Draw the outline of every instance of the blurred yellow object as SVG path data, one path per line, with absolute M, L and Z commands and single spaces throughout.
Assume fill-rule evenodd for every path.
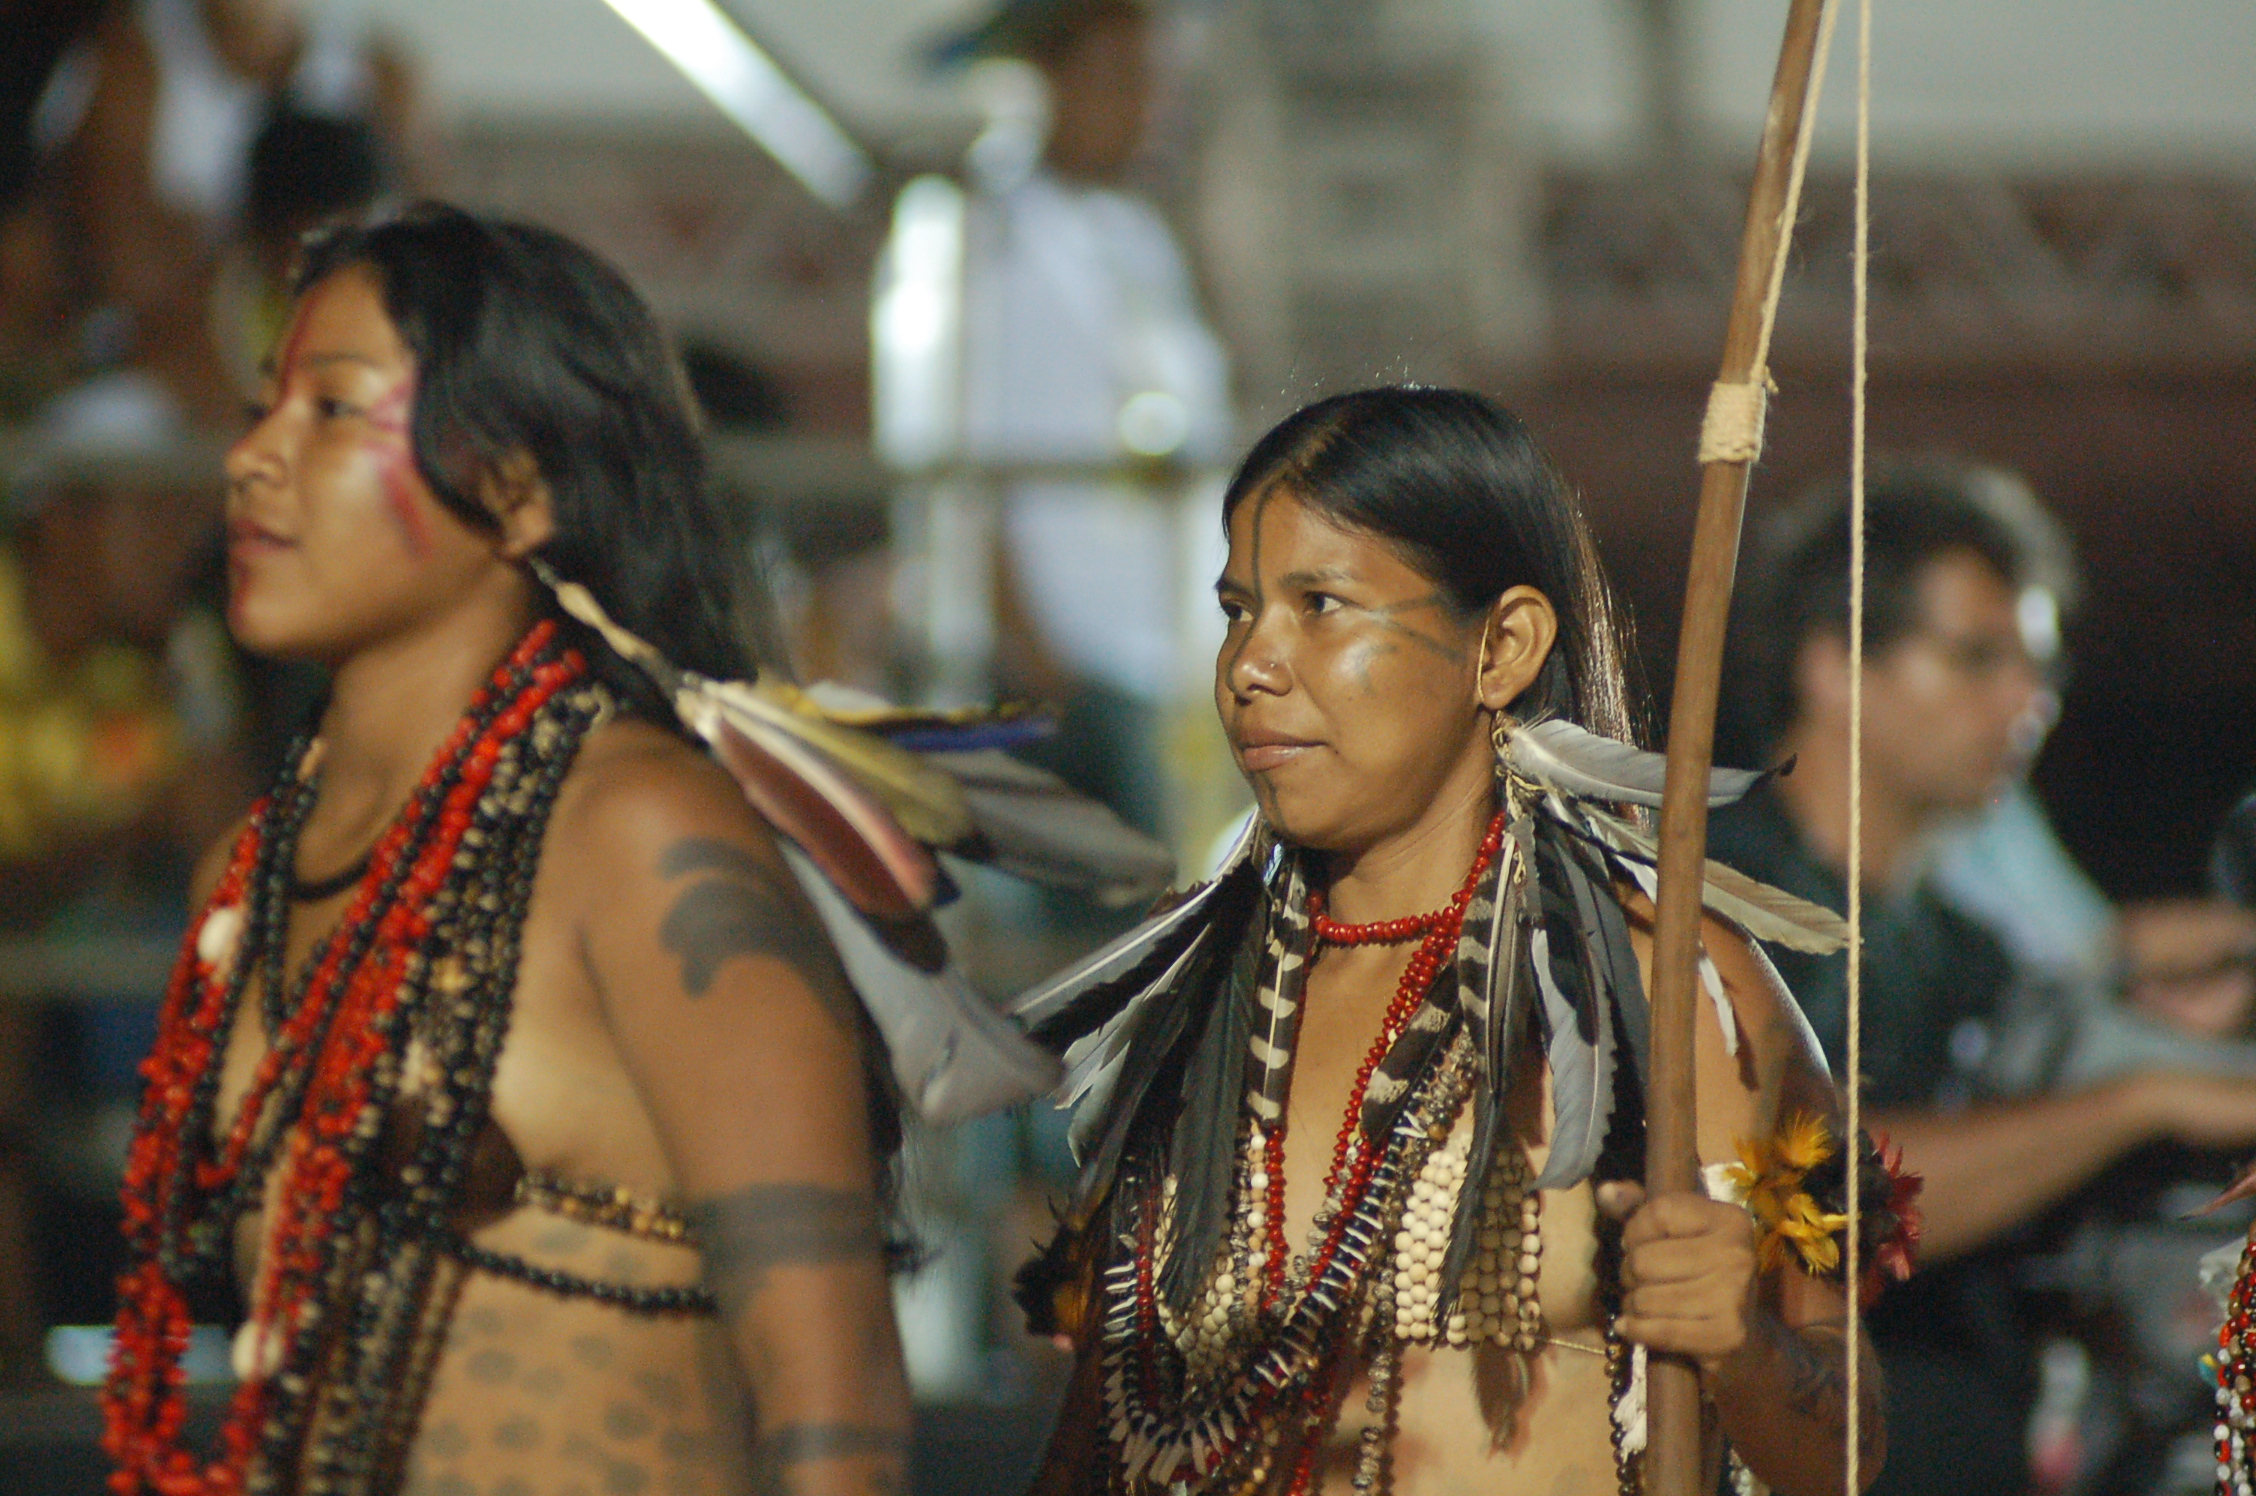
M 73 840 L 118 829 L 139 819 L 179 773 L 182 757 L 179 724 L 170 700 L 162 663 L 152 653 L 119 643 L 100 643 L 65 665 L 51 661 L 33 633 L 26 613 L 21 576 L 13 558 L 0 553 L 0 860 L 21 861 L 44 855 Z

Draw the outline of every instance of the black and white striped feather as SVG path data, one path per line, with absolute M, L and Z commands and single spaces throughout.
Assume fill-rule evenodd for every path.
M 1259 1127 L 1271 1132 L 1283 1121 L 1304 994 L 1312 922 L 1308 909 L 1306 874 L 1299 856 L 1288 854 L 1280 858 L 1275 872 L 1248 1043 L 1247 1102 Z

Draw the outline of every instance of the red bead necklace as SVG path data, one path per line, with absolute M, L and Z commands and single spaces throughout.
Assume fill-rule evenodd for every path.
M 120 1312 L 105 1406 L 104 1448 L 118 1464 L 110 1483 L 117 1496 L 231 1496 L 241 1490 L 262 1434 L 272 1383 L 255 1374 L 236 1391 L 216 1458 L 206 1464 L 181 1443 L 185 1412 L 179 1362 L 188 1342 L 192 1314 L 176 1266 L 199 1256 L 188 1239 L 187 1217 L 198 1199 L 237 1181 L 269 1100 L 288 1084 L 304 1083 L 289 1141 L 253 1318 L 287 1338 L 311 1310 L 328 1272 L 326 1245 L 353 1173 L 346 1145 L 364 1121 L 389 1018 L 409 986 L 409 969 L 430 931 L 430 904 L 447 877 L 504 748 L 552 696 L 586 674 L 581 656 L 555 647 L 555 625 L 543 622 L 513 652 L 436 758 L 399 821 L 380 840 L 336 935 L 327 941 L 298 1006 L 282 1022 L 224 1141 L 213 1151 L 201 1123 L 244 985 L 239 968 L 255 956 L 242 936 L 246 898 L 259 861 L 272 798 L 256 807 L 211 901 L 192 928 L 161 1008 L 159 1041 L 142 1068 L 148 1083 L 122 1192 L 126 1232 L 138 1261 L 120 1281 Z
M 1467 908 L 1502 847 L 1505 822 L 1501 810 L 1492 818 L 1464 881 L 1445 907 L 1422 914 L 1360 924 L 1341 924 L 1326 916 L 1322 891 L 1310 893 L 1311 927 L 1319 944 L 1346 946 L 1402 943 L 1416 936 L 1421 943 L 1408 961 L 1373 1042 L 1357 1069 L 1319 1199 L 1339 1201 L 1309 1267 L 1308 1281 L 1316 1282 L 1329 1266 L 1369 1188 L 1382 1155 L 1365 1140 L 1360 1122 L 1369 1083 L 1457 949 Z M 1266 1249 L 1261 1298 L 1264 1310 L 1272 1309 L 1283 1294 L 1286 1270 L 1284 1125 L 1280 1124 L 1266 1137 L 1262 1165 L 1266 1178 Z M 1314 1486 L 1316 1454 L 1331 1420 L 1337 1416 L 1340 1391 L 1319 1378 L 1300 1393 L 1302 1423 L 1308 1430 L 1287 1482 L 1288 1496 L 1304 1496 Z
M 2256 1228 L 2252 1228 L 2239 1260 L 2238 1270 L 2219 1332 L 2219 1348 L 2215 1361 L 2218 1390 L 2214 1442 L 2217 1465 L 2217 1496 L 2239 1496 L 2252 1462 L 2256 1462 Z
M 1501 849 L 1504 825 L 1501 813 L 1492 820 L 1464 882 L 1449 904 L 1428 914 L 1364 925 L 1340 925 L 1323 915 L 1321 894 L 1310 895 L 1311 928 L 1324 944 L 1398 943 L 1414 934 L 1421 937 L 1352 1086 L 1321 1198 L 1339 1202 L 1309 1263 L 1306 1282 L 1319 1283 L 1329 1274 L 1383 1159 L 1383 1145 L 1375 1150 L 1363 1138 L 1360 1123 L 1368 1085 L 1455 951 L 1467 909 Z M 1285 1419 L 1305 1432 L 1285 1485 L 1291 1496 L 1305 1496 L 1314 1483 L 1314 1461 L 1345 1389 L 1333 1379 L 1320 1377 L 1305 1385 L 1269 1383 L 1242 1409 L 1236 1437 L 1224 1437 L 1192 1457 L 1188 1468 L 1203 1476 L 1232 1457 L 1240 1438 L 1272 1418 Z M 1167 1382 L 1156 1352 L 1163 1339 L 1155 1278 L 1156 1218 L 1148 1211 L 1139 1216 L 1133 1248 L 1133 1311 L 1143 1350 L 1125 1370 L 1147 1407 L 1165 1403 Z M 1268 1213 L 1262 1229 L 1266 1259 L 1259 1293 L 1263 1313 L 1274 1313 L 1283 1294 L 1286 1265 L 1284 1225 L 1284 1126 L 1267 1132 L 1253 1184 L 1265 1192 Z
M 1367 1188 L 1379 1155 L 1363 1140 L 1360 1122 L 1369 1082 L 1432 987 L 1444 964 L 1453 957 L 1468 906 L 1503 844 L 1504 818 L 1500 810 L 1492 819 L 1464 881 L 1446 906 L 1428 913 L 1362 924 L 1341 924 L 1326 917 L 1322 891 L 1309 894 L 1312 927 L 1319 943 L 1339 945 L 1400 944 L 1414 933 L 1422 936 L 1404 971 L 1378 1033 L 1360 1065 L 1349 1096 L 1320 1198 L 1329 1201 L 1346 1171 L 1349 1186 L 1311 1268 L 1319 1272 L 1336 1250 L 1347 1221 Z M 1284 1148 L 1285 1128 L 1280 1123 L 1266 1139 L 1263 1164 L 1267 1179 L 1266 1255 L 1262 1302 L 1268 1308 L 1282 1295 L 1286 1266 Z

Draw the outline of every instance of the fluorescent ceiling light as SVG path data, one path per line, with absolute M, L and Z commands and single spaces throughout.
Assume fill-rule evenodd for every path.
M 724 113 L 728 115 L 814 195 L 833 208 L 844 209 L 859 196 L 872 175 L 872 163 L 861 147 L 760 48 L 713 0 L 606 0 L 613 10 L 637 30 Z

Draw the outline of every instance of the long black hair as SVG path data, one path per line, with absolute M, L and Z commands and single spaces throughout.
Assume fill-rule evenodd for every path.
M 471 527 L 491 531 L 498 522 L 479 497 L 480 482 L 506 460 L 528 454 L 549 491 L 556 533 L 539 553 L 562 577 L 584 584 L 619 623 L 657 647 L 677 666 L 722 679 L 745 677 L 772 644 L 755 636 L 768 613 L 755 574 L 735 563 L 739 549 L 710 496 L 697 415 L 673 352 L 649 309 L 618 271 L 575 241 L 541 227 L 483 218 L 444 204 L 422 203 L 376 220 L 326 228 L 304 245 L 292 285 L 296 297 L 341 271 L 363 267 L 375 277 L 385 310 L 416 362 L 411 436 L 415 465 L 439 501 Z M 663 723 L 674 719 L 646 677 L 587 635 L 581 641 L 597 671 L 633 708 Z
M 711 498 L 697 412 L 680 365 L 650 310 L 618 271 L 566 236 L 536 226 L 486 219 L 445 204 L 422 203 L 377 220 L 330 227 L 306 241 L 293 280 L 294 297 L 347 268 L 365 268 L 376 278 L 384 308 L 417 364 L 410 433 L 416 467 L 439 501 L 473 528 L 492 531 L 499 522 L 478 496 L 481 481 L 518 453 L 530 456 L 549 491 L 556 533 L 538 552 L 561 577 L 584 585 L 614 619 L 681 667 L 718 679 L 744 678 L 759 664 L 783 665 L 759 574 L 736 563 L 741 549 Z M 560 617 L 599 675 L 634 712 L 679 731 L 673 709 L 642 670 L 614 654 L 591 630 Z M 888 1160 L 899 1143 L 898 1101 L 881 1037 L 863 1016 L 873 1152 Z
M 1382 540 L 1442 590 L 1462 619 L 1480 614 L 1512 586 L 1531 586 L 1548 597 L 1558 617 L 1558 637 L 1542 671 L 1510 709 L 1523 718 L 1558 717 L 1623 741 L 1633 741 L 1642 725 L 1625 676 L 1623 630 L 1585 518 L 1571 492 L 1518 418 L 1482 396 L 1468 391 L 1393 385 L 1334 396 L 1300 409 L 1266 434 L 1239 467 L 1223 499 L 1224 528 L 1241 502 L 1279 485 L 1329 521 Z

